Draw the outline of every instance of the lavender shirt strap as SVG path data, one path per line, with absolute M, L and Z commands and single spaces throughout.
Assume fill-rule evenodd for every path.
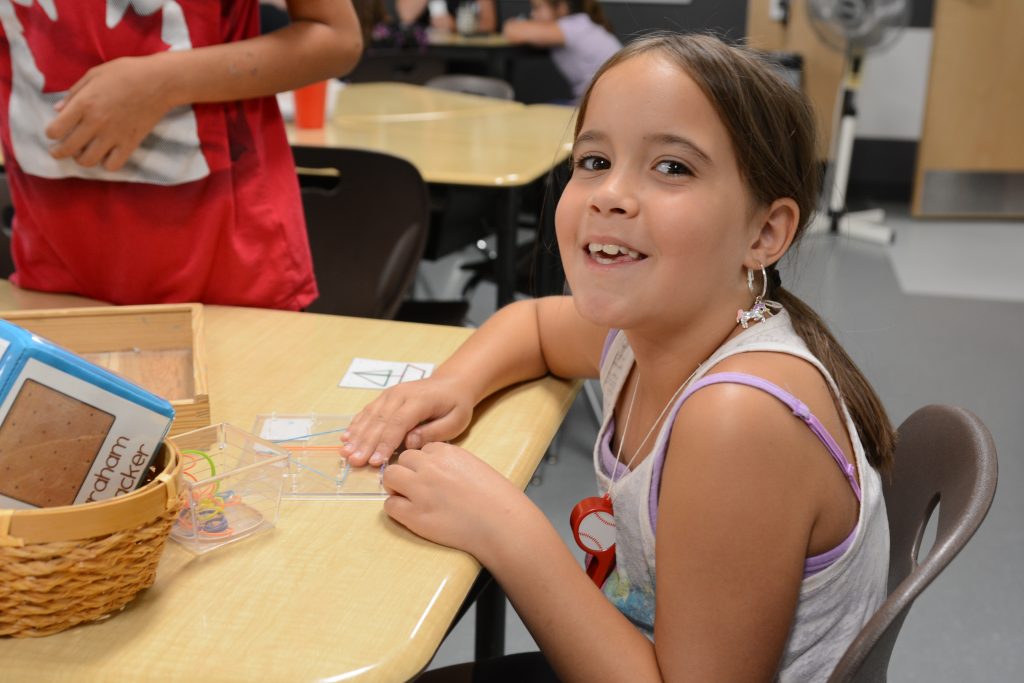
M 608 353 L 615 338 L 620 330 L 618 329 L 610 329 L 605 339 L 600 357 L 599 367 L 603 367 Z
M 673 423 L 683 403 L 695 392 L 706 386 L 722 383 L 742 384 L 756 388 L 770 394 L 789 407 L 795 416 L 804 421 L 823 444 L 845 475 L 858 501 L 862 500 L 862 492 L 856 478 L 854 466 L 846 460 L 842 450 L 832 436 L 804 403 L 783 389 L 772 383 L 759 377 L 743 373 L 723 372 L 705 376 L 686 389 L 666 419 L 666 424 Z M 652 526 L 656 525 L 657 507 L 656 495 L 660 488 L 660 480 L 667 448 L 663 448 L 654 454 L 650 507 Z

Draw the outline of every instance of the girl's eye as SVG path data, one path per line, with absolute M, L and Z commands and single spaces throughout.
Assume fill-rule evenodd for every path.
M 669 175 L 692 175 L 691 169 L 683 163 L 675 160 L 666 160 L 658 163 L 655 168 L 660 172 Z
M 576 160 L 575 164 L 577 168 L 589 171 L 607 170 L 610 166 L 610 162 L 608 160 L 598 156 L 590 155 L 585 155 Z

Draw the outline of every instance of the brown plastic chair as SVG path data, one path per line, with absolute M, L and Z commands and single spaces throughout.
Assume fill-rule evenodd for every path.
M 892 479 L 883 478 L 883 488 L 889 520 L 890 536 L 889 596 L 847 649 L 828 682 L 885 682 L 890 658 L 898 633 L 913 602 L 963 548 L 984 520 L 994 497 L 997 479 L 996 449 L 990 433 L 978 417 L 966 410 L 946 405 L 930 405 L 916 411 L 900 426 Z M 926 525 L 940 502 L 934 545 L 919 565 L 917 559 Z
M 428 227 L 428 200 L 426 186 L 418 170 L 405 160 L 382 153 L 353 149 L 294 146 L 293 153 L 297 167 L 311 250 L 320 296 L 307 310 L 314 312 L 387 319 L 394 317 L 410 289 L 423 253 Z

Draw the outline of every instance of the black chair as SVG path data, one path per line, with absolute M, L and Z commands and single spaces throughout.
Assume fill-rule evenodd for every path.
M 963 409 L 941 405 L 930 405 L 916 411 L 899 428 L 895 463 L 891 478 L 883 482 L 890 532 L 889 596 L 847 649 L 828 681 L 833 683 L 886 681 L 890 657 L 901 627 L 913 602 L 963 548 L 984 520 L 995 494 L 998 467 L 995 446 L 990 433 L 978 417 Z M 936 540 L 922 562 L 917 561 L 924 530 L 938 505 Z
M 14 210 L 6 174 L 0 170 L 0 278 L 9 278 L 14 271 L 14 267 L 11 252 L 12 227 Z
M 310 244 L 320 297 L 308 307 L 309 312 L 460 325 L 469 306 L 463 302 L 406 303 L 425 245 L 429 221 L 427 188 L 418 170 L 407 161 L 387 154 L 355 149 L 293 146 L 293 153 L 297 167 Z

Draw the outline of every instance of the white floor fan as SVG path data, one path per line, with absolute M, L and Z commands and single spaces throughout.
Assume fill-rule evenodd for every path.
M 811 232 L 830 232 L 881 244 L 890 244 L 894 239 L 894 232 L 884 223 L 885 215 L 882 209 L 851 212 L 846 209 L 846 194 L 853 148 L 857 110 L 856 95 L 859 88 L 863 58 L 868 51 L 891 43 L 909 20 L 910 0 L 808 0 L 808 14 L 813 28 L 824 43 L 845 53 L 845 75 L 837 104 L 838 120 L 832 140 L 832 161 L 825 179 L 827 210 L 819 211 L 810 227 Z

